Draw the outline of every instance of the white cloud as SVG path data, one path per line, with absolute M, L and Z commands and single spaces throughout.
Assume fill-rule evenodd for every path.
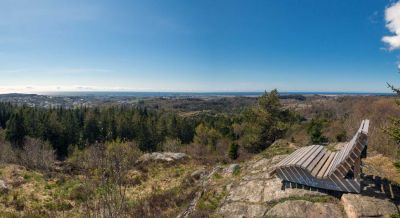
M 400 49 L 400 0 L 399 2 L 392 4 L 390 7 L 386 8 L 385 13 L 386 27 L 395 35 L 389 36 L 383 36 L 382 41 L 388 44 L 389 48 L 389 50 Z

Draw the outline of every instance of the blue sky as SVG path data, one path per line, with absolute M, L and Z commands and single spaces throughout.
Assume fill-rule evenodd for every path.
M 400 75 L 396 72 L 399 56 L 397 43 L 400 29 L 397 8 L 392 9 L 391 17 L 384 11 L 395 6 L 396 2 L 387 0 L 254 0 L 250 1 L 218 0 L 167 0 L 163 1 L 107 0 L 0 0 L 0 92 L 30 92 L 63 90 L 72 91 L 89 90 L 136 91 L 259 91 L 277 88 L 281 91 L 340 91 L 389 92 L 385 82 L 400 84 Z

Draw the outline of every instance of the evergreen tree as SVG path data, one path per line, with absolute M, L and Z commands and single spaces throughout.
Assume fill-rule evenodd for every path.
M 239 145 L 236 143 L 232 143 L 231 145 L 230 143 L 229 152 L 229 156 L 232 160 L 236 160 L 238 158 L 239 154 Z
M 218 142 L 221 138 L 222 137 L 220 133 L 216 130 L 214 128 L 210 128 L 204 125 L 205 124 L 201 124 L 197 127 L 196 127 L 194 139 L 194 142 L 198 144 L 206 146 L 210 149 L 214 151 L 216 148 Z
M 100 129 L 97 121 L 95 115 L 90 113 L 86 118 L 84 124 L 83 132 L 83 136 L 87 143 L 92 144 L 99 140 L 100 133 Z
M 310 142 L 313 144 L 319 144 L 327 142 L 327 138 L 325 136 L 324 137 L 322 132 L 323 126 L 323 121 L 321 120 L 312 119 L 311 123 L 310 123 L 307 131 L 310 136 Z
M 6 138 L 6 140 L 10 141 L 13 145 L 17 147 L 22 148 L 25 138 L 27 131 L 26 132 L 26 127 L 24 125 L 24 118 L 21 112 L 17 112 L 12 115 L 10 119 L 7 123 Z
M 279 95 L 276 89 L 269 92 L 265 92 L 258 100 L 258 105 L 254 108 L 243 112 L 243 121 L 240 128 L 243 130 L 242 136 L 239 140 L 240 144 L 250 152 L 256 153 L 263 150 L 273 143 L 277 139 L 283 137 L 288 128 L 288 118 L 286 117 L 288 113 L 283 109 L 279 99 Z M 235 127 L 238 129 L 238 126 Z
M 400 145 L 400 117 L 390 117 L 391 124 L 383 130 L 399 145 Z M 392 85 L 388 84 L 388 85 L 397 96 L 398 98 L 400 95 L 400 89 L 398 88 L 396 88 Z M 396 102 L 397 105 L 400 106 L 400 100 L 397 99 Z

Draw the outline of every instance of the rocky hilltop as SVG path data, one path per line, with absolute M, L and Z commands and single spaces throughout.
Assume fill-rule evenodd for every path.
M 263 152 L 246 161 L 238 163 L 213 166 L 200 164 L 191 157 L 183 153 L 155 153 L 145 154 L 137 160 L 138 168 L 129 172 L 129 184 L 126 184 L 127 196 L 130 200 L 132 209 L 131 217 L 234 217 L 394 217 L 398 216 L 400 188 L 396 185 L 398 181 L 397 172 L 390 161 L 381 155 L 371 154 L 364 162 L 363 189 L 361 194 L 346 194 L 324 191 L 289 183 L 283 184 L 281 180 L 269 174 L 271 167 L 297 148 L 294 144 L 279 140 Z M 85 208 L 81 202 L 85 200 L 87 190 L 82 187 L 82 175 L 73 176 L 45 175 L 39 172 L 30 170 L 18 165 L 0 165 L 0 217 L 31 217 L 36 214 L 45 217 L 52 215 L 56 216 L 79 217 L 85 213 Z M 395 181 L 385 179 L 389 174 Z
M 281 180 L 268 174 L 272 166 L 284 158 L 287 154 L 273 156 L 268 151 L 244 163 L 216 167 L 207 175 L 201 181 L 202 188 L 190 205 L 179 217 L 187 217 L 196 216 L 208 210 L 216 217 L 334 217 L 385 217 L 398 216 L 398 186 L 378 176 L 363 174 L 363 190 L 361 194 L 343 194 L 335 192 L 328 192 L 294 184 L 283 184 Z M 278 153 L 287 150 L 274 144 L 270 149 Z M 367 159 L 366 172 L 375 167 L 369 158 Z M 288 147 L 294 147 L 289 143 Z

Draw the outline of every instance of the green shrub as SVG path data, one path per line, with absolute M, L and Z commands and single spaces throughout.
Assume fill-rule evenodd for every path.
M 336 140 L 339 142 L 345 142 L 347 139 L 347 135 L 345 130 L 342 130 L 341 132 L 336 135 Z
M 229 148 L 229 156 L 232 160 L 236 160 L 237 159 L 239 155 L 238 150 L 239 152 L 239 145 L 236 143 L 232 143 Z
M 322 134 L 323 124 L 324 124 L 322 120 L 312 119 L 307 131 L 310 137 L 310 142 L 313 144 L 319 144 L 327 142 L 327 138 Z
M 72 200 L 76 201 L 85 202 L 89 200 L 90 198 L 94 193 L 94 191 L 89 187 L 86 185 L 80 184 L 74 187 L 73 187 L 69 195 L 69 199 Z

